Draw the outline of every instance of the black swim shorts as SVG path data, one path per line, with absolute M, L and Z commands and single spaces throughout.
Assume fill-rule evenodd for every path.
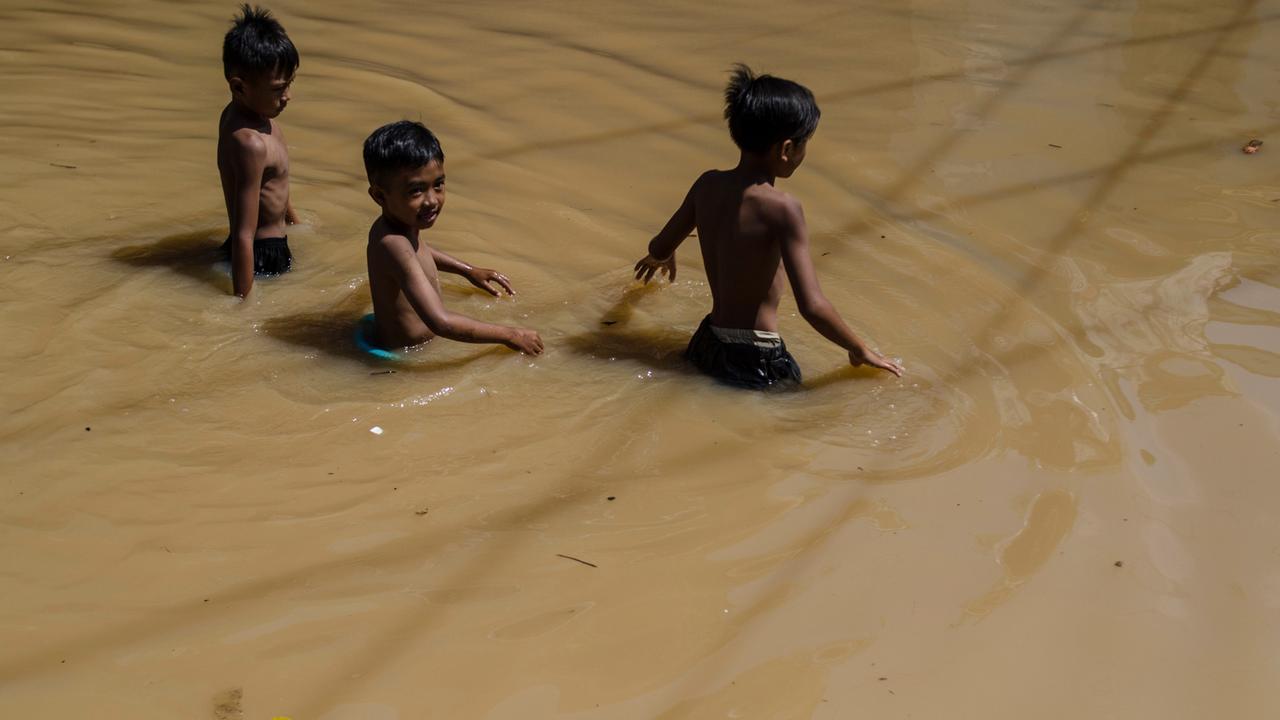
M 750 389 L 762 389 L 777 385 L 797 385 L 802 381 L 800 368 L 777 334 L 750 330 L 724 329 L 711 326 L 710 316 L 706 316 L 689 343 L 685 356 L 703 372 L 727 384 Z
M 255 239 L 253 244 L 254 256 L 254 275 L 277 275 L 285 273 L 291 269 L 292 255 L 287 243 L 287 236 L 277 238 L 261 238 Z M 220 249 L 227 261 L 231 261 L 231 237 L 228 237 Z

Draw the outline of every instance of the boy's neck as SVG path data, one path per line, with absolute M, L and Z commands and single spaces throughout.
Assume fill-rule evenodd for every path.
M 233 95 L 231 101 L 231 105 L 237 115 L 254 124 L 268 124 L 269 120 L 250 108 Z
M 383 222 L 392 230 L 406 237 L 412 241 L 417 242 L 419 236 L 420 230 L 416 225 L 408 225 L 395 218 L 384 211 L 382 215 Z
M 745 179 L 754 183 L 763 182 L 773 186 L 777 174 L 773 171 L 769 157 L 764 154 L 751 153 L 744 151 L 740 154 L 739 164 L 732 171 Z

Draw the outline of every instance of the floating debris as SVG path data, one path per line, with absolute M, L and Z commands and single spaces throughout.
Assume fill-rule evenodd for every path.
M 571 560 L 593 568 L 599 568 L 596 564 L 571 556 L 563 554 L 556 554 L 556 556 L 562 558 Z

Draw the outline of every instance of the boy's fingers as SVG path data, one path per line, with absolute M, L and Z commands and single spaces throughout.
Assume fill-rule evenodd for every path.
M 505 276 L 498 274 L 495 279 L 499 285 L 506 290 L 507 294 L 511 295 L 515 294 L 509 281 Z
M 887 360 L 883 360 L 876 365 L 892 373 L 897 377 L 901 377 L 902 373 L 902 368 L 896 363 Z

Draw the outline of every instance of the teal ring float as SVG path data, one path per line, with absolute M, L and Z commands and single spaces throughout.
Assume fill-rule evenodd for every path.
M 354 339 L 357 347 L 363 352 L 377 358 L 385 360 L 397 360 L 401 359 L 399 354 L 374 345 L 375 329 L 375 315 L 371 313 L 361 318 L 356 324 Z

